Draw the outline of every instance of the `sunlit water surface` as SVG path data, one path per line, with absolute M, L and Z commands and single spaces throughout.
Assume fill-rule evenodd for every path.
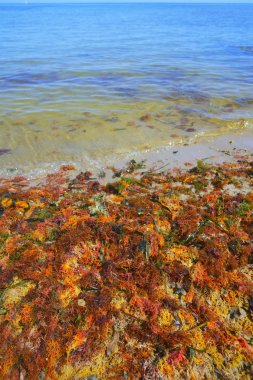
M 109 160 L 132 151 L 194 141 L 201 136 L 219 135 L 231 131 L 249 131 L 253 125 L 253 5 L 229 4 L 225 5 L 126 4 L 94 5 L 0 5 L 0 163 L 2 168 L 25 164 L 39 165 L 43 162 L 97 160 Z

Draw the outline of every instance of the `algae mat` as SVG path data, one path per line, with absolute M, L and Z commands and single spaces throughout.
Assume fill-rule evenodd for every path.
M 142 165 L 133 161 L 123 170 L 115 173 L 119 178 L 115 183 L 100 185 L 88 171 L 70 179 L 71 166 L 63 166 L 59 173 L 48 176 L 40 186 L 33 186 L 23 177 L 1 181 L 0 236 L 1 295 L 0 318 L 0 379 L 130 379 L 164 379 L 251 379 L 253 354 L 252 211 L 252 163 L 243 159 L 239 163 L 208 166 L 200 160 L 197 166 L 187 171 L 174 170 L 168 173 L 146 173 L 138 177 L 134 175 L 136 169 L 142 170 Z

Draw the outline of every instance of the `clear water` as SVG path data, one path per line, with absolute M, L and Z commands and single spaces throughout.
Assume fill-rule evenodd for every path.
M 31 163 L 35 165 L 47 161 L 108 158 L 134 150 L 190 141 L 201 136 L 219 135 L 229 131 L 251 130 L 253 122 L 253 4 L 192 5 L 180 4 L 85 4 L 75 5 L 0 5 L 0 162 L 1 166 L 19 163 Z

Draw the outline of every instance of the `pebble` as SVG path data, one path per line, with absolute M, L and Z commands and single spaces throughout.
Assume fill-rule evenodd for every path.
M 41 371 L 39 375 L 39 380 L 44 380 L 45 379 L 45 375 L 44 371 Z
M 77 299 L 79 300 L 77 302 L 79 307 L 85 307 L 86 303 L 85 300 L 81 299 Z
M 231 319 L 245 318 L 247 315 L 246 311 L 243 308 L 233 307 L 230 312 L 229 315 Z
M 174 289 L 174 293 L 180 295 L 186 295 L 186 293 L 185 289 L 184 289 L 180 286 L 177 285 Z
M 247 317 L 247 313 L 246 312 L 243 308 L 239 308 L 240 313 L 241 317 L 242 318 L 243 318 Z

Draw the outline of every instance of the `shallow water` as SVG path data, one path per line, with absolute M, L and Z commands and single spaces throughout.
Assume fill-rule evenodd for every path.
M 189 143 L 203 136 L 219 135 L 231 131 L 250 131 L 253 126 L 253 25 L 252 21 L 253 5 L 247 4 L 208 5 L 162 4 L 130 4 L 87 5 L 30 5 L 0 6 L 0 163 L 3 168 L 27 164 L 37 166 L 42 162 L 108 160 L 134 150 L 141 150 L 178 143 Z

